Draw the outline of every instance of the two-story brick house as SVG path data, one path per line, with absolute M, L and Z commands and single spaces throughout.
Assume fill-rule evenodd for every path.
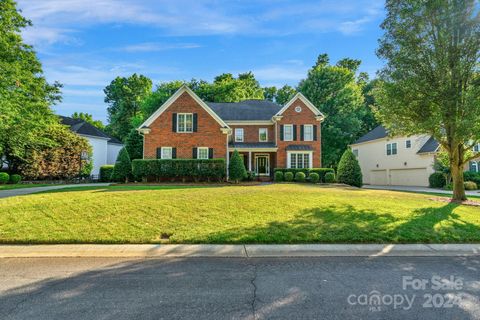
M 321 123 L 325 117 L 310 101 L 298 92 L 284 107 L 266 100 L 247 100 L 235 103 L 213 103 L 203 101 L 190 89 L 185 84 L 161 106 L 137 129 L 144 136 L 144 148 L 143 155 L 145 159 L 171 159 L 175 158 L 196 159 L 225 158 L 227 162 L 236 148 L 242 156 L 247 170 L 253 171 L 259 176 L 270 177 L 274 168 L 306 168 L 321 167 Z

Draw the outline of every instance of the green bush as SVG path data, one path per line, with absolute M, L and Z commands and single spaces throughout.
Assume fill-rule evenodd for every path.
M 0 184 L 5 184 L 9 182 L 10 178 L 9 174 L 4 172 L 0 172 Z
M 16 184 L 20 183 L 22 179 L 20 175 L 18 174 L 14 174 L 10 176 L 10 183 L 12 184 Z
M 102 182 L 111 182 L 112 180 L 112 174 L 114 169 L 114 165 L 104 165 L 100 167 L 99 176 L 99 180 Z
M 284 180 L 288 182 L 289 182 L 293 181 L 294 177 L 294 176 L 293 172 L 288 171 L 284 173 Z
M 253 171 L 248 171 L 247 174 L 246 178 L 243 180 L 248 181 L 254 181 L 256 178 L 256 173 Z
M 112 180 L 118 182 L 128 182 L 132 175 L 132 165 L 127 151 L 126 148 L 122 148 L 117 157 L 112 174 Z
M 237 150 L 234 150 L 232 157 L 230 160 L 229 167 L 229 179 L 235 181 L 233 182 L 237 183 L 247 177 L 247 171 L 246 171 L 244 163 Z
M 313 172 L 309 174 L 309 178 L 312 183 L 318 183 L 320 179 L 320 177 L 318 173 Z
M 444 174 L 439 172 L 433 172 L 429 177 L 429 186 L 432 188 L 441 188 L 445 187 L 446 183 L 446 179 Z
M 353 186 L 360 187 L 363 185 L 362 179 L 362 175 L 360 166 L 356 157 L 350 149 L 347 149 L 343 154 L 339 162 L 337 172 L 337 182 L 342 183 Z
M 284 173 L 281 171 L 278 171 L 274 172 L 274 181 L 278 182 L 282 182 L 284 179 Z
M 295 181 L 300 182 L 305 182 L 306 177 L 305 173 L 301 172 L 297 172 L 296 174 L 295 172 Z
M 319 181 L 324 182 L 324 177 L 327 172 L 331 172 L 335 173 L 335 172 L 333 168 L 313 168 L 307 169 L 309 168 L 302 169 L 282 168 L 276 168 L 275 167 L 274 172 L 283 172 L 284 174 L 287 172 L 291 172 L 295 175 L 298 172 L 304 172 L 307 178 L 309 177 L 311 173 L 316 173 L 319 175 L 320 179 Z
M 477 184 L 475 182 L 471 181 L 468 181 L 464 182 L 465 191 L 466 190 L 477 190 L 478 188 Z
M 325 178 L 325 182 L 328 183 L 334 183 L 335 181 L 335 174 L 332 172 L 328 172 L 327 174 L 326 172 Z
M 140 159 L 132 160 L 132 171 L 136 180 L 156 180 L 158 181 L 164 179 L 175 180 L 212 181 L 221 181 L 225 178 L 226 170 L 225 159 Z
M 473 172 L 467 171 L 465 172 L 464 173 L 464 181 L 471 181 L 476 183 L 478 187 L 479 184 L 480 186 L 480 173 L 478 172 Z

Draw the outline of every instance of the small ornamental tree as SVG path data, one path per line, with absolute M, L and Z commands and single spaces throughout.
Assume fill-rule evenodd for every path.
M 362 175 L 360 166 L 357 159 L 351 150 L 347 149 L 343 154 L 340 160 L 337 171 L 337 182 L 353 186 L 360 187 L 362 186 Z
M 126 149 L 127 148 L 122 148 L 117 157 L 115 165 L 113 171 L 112 176 L 112 180 L 114 181 L 127 183 L 132 174 L 132 166 L 130 158 Z
M 234 150 L 232 157 L 230 160 L 229 167 L 229 179 L 234 181 L 236 183 L 243 179 L 247 176 L 247 172 L 242 159 L 241 158 L 237 150 Z
M 141 135 L 136 129 L 132 129 L 127 136 L 125 140 L 125 148 L 127 149 L 129 156 L 131 160 L 140 159 L 142 159 L 143 155 L 143 139 Z

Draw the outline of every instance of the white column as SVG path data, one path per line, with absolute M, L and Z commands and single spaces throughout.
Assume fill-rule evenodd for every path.
M 251 151 L 249 151 L 249 154 L 248 159 L 249 163 L 248 165 L 249 169 L 247 170 L 252 171 L 252 166 L 251 155 Z

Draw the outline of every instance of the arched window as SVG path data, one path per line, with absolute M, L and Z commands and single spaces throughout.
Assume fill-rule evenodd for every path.
M 471 161 L 470 164 L 470 171 L 473 172 L 479 172 L 479 170 L 480 162 Z

